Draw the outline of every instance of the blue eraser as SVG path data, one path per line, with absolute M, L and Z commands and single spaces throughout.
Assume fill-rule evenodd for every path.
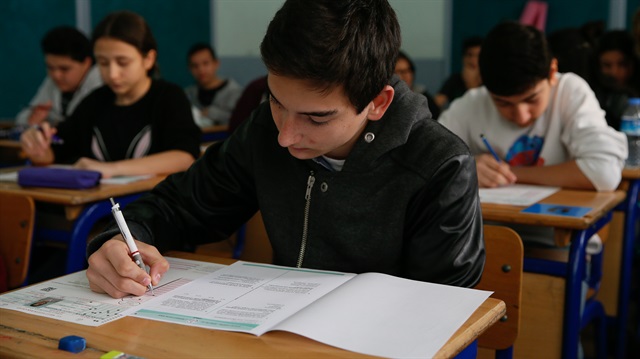
M 86 348 L 86 340 L 80 336 L 70 335 L 72 336 L 67 336 L 60 339 L 59 342 L 58 349 L 63 350 L 74 353 L 78 353 L 82 351 Z

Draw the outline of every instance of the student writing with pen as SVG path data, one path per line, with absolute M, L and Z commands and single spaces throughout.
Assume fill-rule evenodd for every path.
M 583 79 L 571 73 L 558 73 L 556 61 L 548 48 L 544 35 L 533 27 L 508 22 L 497 25 L 485 39 L 480 55 L 479 64 L 484 86 L 470 90 L 441 115 L 439 121 L 465 141 L 476 158 L 479 183 L 481 187 L 494 187 L 515 183 L 524 183 L 606 191 L 615 189 L 619 183 L 627 152 L 626 138 L 623 134 L 608 126 L 594 93 Z M 501 160 L 500 162 L 489 152 L 485 139 Z
M 151 79 L 156 67 L 157 45 L 149 27 L 143 18 L 133 12 L 118 12 L 109 15 L 95 28 L 92 39 L 93 47 L 99 70 L 105 84 L 86 97 L 70 117 L 55 128 L 44 122 L 39 128 L 30 128 L 21 135 L 22 149 L 36 166 L 54 163 L 71 163 L 78 168 L 100 171 L 105 179 L 114 176 L 169 173 L 185 170 L 199 154 L 200 130 L 194 123 L 187 98 L 178 86 L 161 80 Z M 52 143 L 55 137 L 62 139 L 63 143 Z
M 49 30 L 41 40 L 41 45 L 47 70 L 47 76 L 38 89 L 28 106 L 16 115 L 16 125 L 36 125 L 48 120 L 53 123 L 64 121 L 66 117 L 72 114 L 80 102 L 91 92 L 102 85 L 102 81 L 98 71 L 94 64 L 90 40 L 86 36 L 76 29 L 68 26 L 60 26 Z
M 430 118 L 426 97 L 414 92 L 393 73 L 402 37 L 396 15 L 387 0 L 286 0 L 271 22 L 259 48 L 268 73 L 269 101 L 260 105 L 225 141 L 214 144 L 186 171 L 172 175 L 149 192 L 122 210 L 145 263 L 150 266 L 149 276 L 134 264 L 115 224 L 89 242 L 87 275 L 92 290 L 118 297 L 144 294 L 148 283 L 155 285 L 170 265 L 162 255 L 163 251 L 192 248 L 200 244 L 225 240 L 260 209 L 273 252 L 274 264 L 357 273 L 378 272 L 417 280 L 471 287 L 480 280 L 485 257 L 481 217 L 474 160 L 463 142 Z
M 465 141 L 475 156 L 480 187 L 489 188 L 518 183 L 604 191 L 614 190 L 619 184 L 627 152 L 626 136 L 608 126 L 594 93 L 583 79 L 571 73 L 558 73 L 556 61 L 548 48 L 544 34 L 533 27 L 507 21 L 494 27 L 485 39 L 480 53 L 479 64 L 484 86 L 470 90 L 454 102 L 438 120 Z M 518 232 L 526 246 L 532 245 L 555 248 L 553 228 L 506 224 Z M 487 144 L 494 150 L 497 160 L 488 148 Z

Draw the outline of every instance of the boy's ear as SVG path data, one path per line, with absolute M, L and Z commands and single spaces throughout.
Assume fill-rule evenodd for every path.
M 382 118 L 384 114 L 390 105 L 393 99 L 395 91 L 394 88 L 387 84 L 383 89 L 372 101 L 369 106 L 370 106 L 368 112 L 367 119 L 372 121 L 376 121 Z
M 551 85 L 551 86 L 555 86 L 556 85 L 558 81 L 556 75 L 558 71 L 558 62 L 556 58 L 553 58 L 551 61 L 549 73 L 549 77 L 548 78 Z

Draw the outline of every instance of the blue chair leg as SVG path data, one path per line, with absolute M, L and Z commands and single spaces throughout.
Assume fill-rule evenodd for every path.
M 589 323 L 593 322 L 596 328 L 596 354 L 598 359 L 607 359 L 607 317 L 602 303 L 594 299 L 589 299 L 585 304 L 584 313 L 583 311 L 581 330 Z
M 496 350 L 495 355 L 495 359 L 512 359 L 513 357 L 513 346 L 510 347 L 505 349 L 500 350 Z
M 247 226 L 245 222 L 238 230 L 236 234 L 236 243 L 233 249 L 233 254 L 232 254 L 234 259 L 240 259 L 240 257 L 243 251 L 245 245 L 246 235 L 246 228 Z

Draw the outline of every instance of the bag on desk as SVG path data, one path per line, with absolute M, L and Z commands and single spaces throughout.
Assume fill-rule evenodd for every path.
M 95 187 L 100 183 L 101 173 L 96 171 L 65 168 L 33 167 L 29 167 L 18 171 L 18 185 L 25 186 L 48 187 L 74 189 L 81 189 Z

